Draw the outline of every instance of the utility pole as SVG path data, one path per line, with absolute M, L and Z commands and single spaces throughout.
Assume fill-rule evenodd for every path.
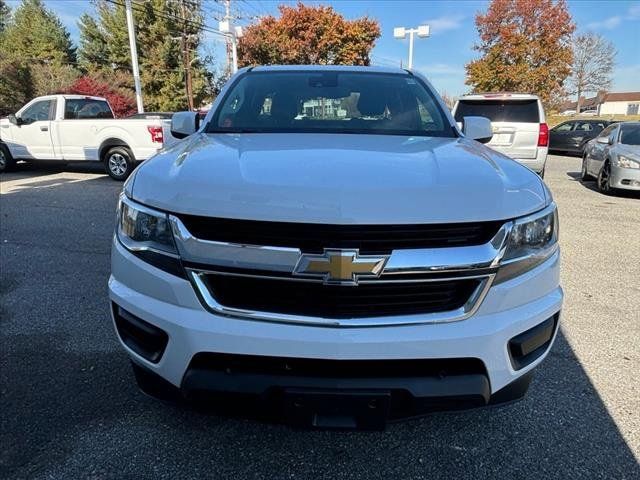
M 126 15 L 131 55 L 132 68 L 134 79 L 136 95 L 136 100 L 138 113 L 144 113 L 143 101 L 142 98 L 140 76 L 138 64 L 138 59 L 134 24 L 131 0 L 125 0 Z
M 194 111 L 194 105 L 192 83 L 191 61 L 190 54 L 190 34 L 188 36 L 186 18 L 187 14 L 185 0 L 181 0 L 181 9 L 183 25 L 181 39 L 181 43 L 183 51 L 183 63 L 185 71 L 185 87 L 189 111 Z
M 232 22 L 234 17 L 231 14 L 231 0 L 225 0 L 225 16 L 223 20 L 219 22 L 219 30 L 225 34 L 227 49 L 227 71 L 232 74 L 237 72 L 238 67 L 237 50 L 237 39 L 242 36 L 242 26 L 234 27 Z
M 230 35 L 226 35 L 225 40 L 226 44 L 227 62 L 227 71 L 229 74 L 234 73 L 233 66 L 233 53 L 232 40 Z M 225 23 L 226 21 L 228 26 L 227 29 L 230 30 L 231 28 L 231 22 L 232 18 L 231 13 L 231 0 L 225 0 L 225 16 L 223 20 Z

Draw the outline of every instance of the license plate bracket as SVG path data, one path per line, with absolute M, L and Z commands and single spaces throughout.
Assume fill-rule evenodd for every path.
M 335 391 L 289 388 L 284 390 L 284 411 L 287 422 L 292 425 L 305 428 L 334 429 L 351 429 L 380 430 L 384 429 L 388 415 L 391 401 L 391 393 L 387 391 Z

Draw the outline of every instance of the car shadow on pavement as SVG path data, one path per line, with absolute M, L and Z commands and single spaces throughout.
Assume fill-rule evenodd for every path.
M 596 180 L 595 178 L 587 180 L 586 181 L 581 179 L 581 172 L 568 171 L 567 176 L 571 179 L 581 184 L 585 188 L 593 191 L 604 196 L 604 194 L 601 194 L 598 190 Z M 625 198 L 640 198 L 640 191 L 633 191 L 627 190 L 617 189 L 613 195 L 618 197 Z
M 39 175 L 44 174 L 55 174 L 63 172 L 102 174 L 106 175 L 104 163 L 95 161 L 81 161 L 64 163 L 59 161 L 36 161 L 34 162 L 18 162 L 11 173 L 15 175 L 20 173 L 35 174 Z
M 0 343 L 1 427 L 0 478 L 13 478 L 447 478 L 639 478 L 640 470 L 637 460 L 561 330 L 552 351 L 538 371 L 524 400 L 504 407 L 445 414 L 438 413 L 393 424 L 384 432 L 297 431 L 282 425 L 208 413 L 164 404 L 138 392 L 126 355 L 118 343 L 110 320 L 106 285 L 118 184 L 99 177 L 80 181 L 55 183 L 40 189 L 23 188 L 3 195 L 0 204 Z M 69 204 L 69 199 L 92 208 L 68 211 L 49 209 L 48 203 Z

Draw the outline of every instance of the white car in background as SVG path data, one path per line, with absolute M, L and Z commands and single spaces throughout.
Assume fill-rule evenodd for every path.
M 453 109 L 453 114 L 457 122 L 462 122 L 465 116 L 480 116 L 488 118 L 492 122 L 493 136 L 488 146 L 516 160 L 534 171 L 543 177 L 549 146 L 549 131 L 541 101 L 536 95 L 516 93 L 487 93 L 463 96 L 456 103 Z
M 164 146 L 165 130 L 169 131 L 170 121 L 159 117 L 149 118 L 115 119 L 111 107 L 105 98 L 79 95 L 52 95 L 34 98 L 16 113 L 0 120 L 0 172 L 9 169 L 18 161 L 56 161 L 65 163 L 75 161 L 103 161 L 107 173 L 116 180 L 125 180 L 138 163 L 157 153 Z

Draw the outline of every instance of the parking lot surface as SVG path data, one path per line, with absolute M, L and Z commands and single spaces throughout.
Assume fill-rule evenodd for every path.
M 561 219 L 562 277 L 566 295 L 560 334 L 548 358 L 540 368 L 524 401 L 500 408 L 428 416 L 390 425 L 385 432 L 302 431 L 243 418 L 227 417 L 166 405 L 142 395 L 136 388 L 126 355 L 117 342 L 108 311 L 107 286 L 110 249 L 117 197 L 122 186 L 102 173 L 100 167 L 74 166 L 64 170 L 23 166 L 16 172 L 0 176 L 0 446 L 0 478 L 50 479 L 193 478 L 362 478 L 478 479 L 483 478 L 576 478 L 640 479 L 640 196 L 602 196 L 592 184 L 579 182 L 580 158 L 549 156 L 546 179 L 559 206 Z

